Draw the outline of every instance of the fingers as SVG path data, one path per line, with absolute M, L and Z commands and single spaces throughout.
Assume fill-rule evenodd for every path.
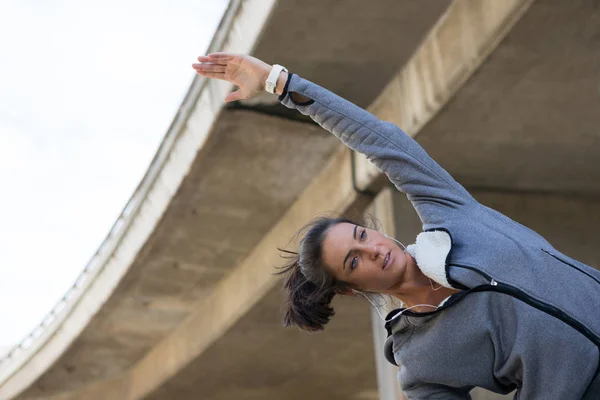
M 235 56 L 234 54 L 222 52 L 218 52 L 216 53 L 212 53 L 208 55 L 208 58 L 212 61 L 225 61 L 225 62 L 234 60 Z
M 210 58 L 212 57 L 206 56 L 200 56 L 196 59 L 201 63 L 206 63 L 222 65 L 226 65 L 228 64 L 226 59 Z
M 196 59 L 201 62 L 209 62 L 225 64 L 236 59 L 236 57 L 234 54 L 226 53 L 212 53 L 205 56 L 200 56 Z
M 224 73 L 216 72 L 198 71 L 199 70 L 196 71 L 199 75 L 204 76 L 209 78 L 222 79 L 220 80 L 230 81 L 226 78 L 226 74 Z
M 196 71 L 201 72 L 212 72 L 225 73 L 226 71 L 226 66 L 224 65 L 212 63 L 195 63 L 191 65 Z

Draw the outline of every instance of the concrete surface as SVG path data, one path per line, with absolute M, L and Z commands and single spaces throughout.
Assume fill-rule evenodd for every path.
M 434 120 L 420 132 L 418 139 L 436 160 L 467 186 L 507 190 L 578 194 L 583 196 L 600 197 L 600 17 L 600 4 L 593 0 L 546 0 L 535 2 L 484 64 Z

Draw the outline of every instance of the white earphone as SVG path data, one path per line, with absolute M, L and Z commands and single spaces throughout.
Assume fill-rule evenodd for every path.
M 403 250 L 406 251 L 406 246 L 401 242 L 396 239 L 391 237 L 384 233 L 383 234 L 384 236 L 389 239 L 392 240 L 400 245 Z

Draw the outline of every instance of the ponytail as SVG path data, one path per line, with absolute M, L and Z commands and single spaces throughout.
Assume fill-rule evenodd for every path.
M 325 268 L 322 258 L 322 245 L 326 232 L 332 226 L 342 222 L 355 223 L 350 220 L 342 218 L 327 218 L 323 217 L 317 219 L 307 226 L 308 230 L 300 242 L 300 249 L 299 253 L 280 249 L 282 257 L 288 261 L 277 273 L 284 276 L 284 289 L 287 295 L 284 305 L 284 326 L 296 325 L 304 330 L 313 332 L 322 330 L 336 312 L 330 304 L 336 293 L 343 293 L 348 292 L 349 286 L 343 282 L 339 281 Z

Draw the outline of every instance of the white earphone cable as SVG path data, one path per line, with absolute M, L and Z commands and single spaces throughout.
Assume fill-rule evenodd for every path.
M 381 313 L 378 306 L 364 293 L 360 291 L 354 290 L 352 291 L 365 297 L 371 304 L 378 314 L 381 319 L 386 323 L 392 321 L 402 315 L 404 312 L 417 307 L 430 307 L 436 309 L 439 307 L 437 306 L 426 304 L 419 304 L 406 308 L 399 312 L 389 319 L 386 319 Z

